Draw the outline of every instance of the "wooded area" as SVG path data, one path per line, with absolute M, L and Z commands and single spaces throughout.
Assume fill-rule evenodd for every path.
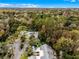
M 19 38 L 23 41 L 22 42 L 26 41 L 24 42 L 29 42 L 29 46 L 27 50 L 28 52 L 26 56 L 30 56 L 32 53 L 31 48 L 32 50 L 32 46 L 38 47 L 39 46 L 45 43 L 46 44 L 50 45 L 57 53 L 57 57 L 59 58 L 59 52 L 62 51 L 63 51 L 63 59 L 79 59 L 79 9 L 32 9 L 34 10 L 30 9 L 5 9 L 1 9 L 0 12 L 0 59 L 4 59 L 6 58 L 3 58 L 4 56 L 7 57 L 6 59 L 10 59 L 9 57 L 13 56 L 12 55 L 12 52 L 8 49 L 7 45 L 14 43 L 17 38 Z M 32 37 L 28 39 L 30 40 L 26 40 L 26 37 L 24 35 L 20 37 L 17 35 L 19 35 L 21 31 L 25 31 L 29 32 L 27 31 L 38 32 L 39 34 L 39 40 L 38 40 Z M 21 59 L 26 59 L 22 56 L 25 56 L 25 52 L 24 55 L 22 55 Z M 27 59 L 27 57 L 25 58 Z

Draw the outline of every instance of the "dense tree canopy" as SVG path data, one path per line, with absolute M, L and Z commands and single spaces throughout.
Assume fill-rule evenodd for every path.
M 29 49 L 27 50 L 29 55 L 32 54 L 32 50 L 31 52 L 32 46 L 36 46 L 37 47 L 41 45 L 42 44 L 46 43 L 48 44 L 57 51 L 60 51 L 61 50 L 66 53 L 72 56 L 75 55 L 79 55 L 79 10 L 77 9 L 43 9 L 39 10 L 41 9 L 37 10 L 39 9 L 33 10 L 25 10 L 27 9 L 22 10 L 18 9 L 18 10 L 16 9 L 14 10 L 4 10 L 2 11 L 1 9 L 0 14 L 0 47 L 1 51 L 2 49 L 4 50 L 4 53 L 6 49 L 7 51 L 7 48 L 5 49 L 2 48 L 6 47 L 5 43 L 6 44 L 12 43 L 18 38 L 18 34 L 19 35 L 21 31 L 27 31 L 25 32 L 31 31 L 35 31 L 39 32 L 39 40 L 38 40 L 33 37 L 32 36 L 29 40 L 29 45 L 31 45 L 27 48 Z M 26 39 L 25 36 L 21 36 L 23 37 L 19 37 L 21 39 Z M 25 57 L 25 53 L 24 55 L 22 55 L 21 59 Z M 3 58 L 3 53 L 0 57 L 2 56 Z M 5 46 L 2 45 L 4 44 Z

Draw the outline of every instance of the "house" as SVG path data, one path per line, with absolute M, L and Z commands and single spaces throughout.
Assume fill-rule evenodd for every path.
M 45 44 L 37 48 L 32 52 L 34 52 L 32 56 L 28 57 L 28 59 L 57 59 L 56 54 L 56 53 L 49 45 Z
M 20 34 L 21 36 L 25 34 L 26 35 L 28 35 L 28 37 L 31 37 L 32 35 L 36 38 L 38 38 L 38 32 L 33 32 L 21 31 Z
M 29 35 L 29 37 L 33 35 L 35 38 L 38 38 L 38 32 L 27 32 L 27 35 Z

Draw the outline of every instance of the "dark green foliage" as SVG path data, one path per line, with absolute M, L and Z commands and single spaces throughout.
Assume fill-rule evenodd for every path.
M 15 32 L 20 25 L 22 23 L 16 20 L 13 19 L 9 21 L 10 30 L 9 28 L 10 33 L 15 33 Z
M 70 55 L 66 53 L 63 53 L 63 58 L 66 59 L 79 59 L 79 55 Z

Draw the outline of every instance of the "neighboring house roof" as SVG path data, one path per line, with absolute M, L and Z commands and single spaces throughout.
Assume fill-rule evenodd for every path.
M 27 32 L 27 33 L 29 36 L 34 35 L 35 38 L 38 38 L 38 32 Z
M 38 32 L 33 32 L 21 31 L 20 34 L 23 35 L 25 34 L 29 36 L 30 37 L 32 35 L 34 35 L 35 38 L 38 38 Z
M 56 53 L 49 45 L 45 44 L 37 48 L 34 52 L 39 52 L 39 56 L 37 55 L 38 56 L 33 55 L 35 56 L 31 56 L 27 59 L 58 59 L 56 57 Z

